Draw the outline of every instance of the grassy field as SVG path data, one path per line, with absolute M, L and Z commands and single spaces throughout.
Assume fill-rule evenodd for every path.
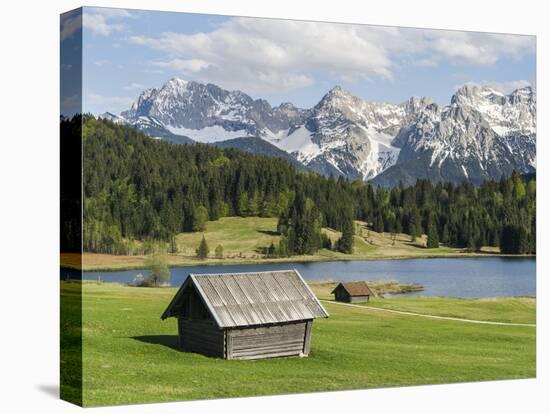
M 532 297 L 510 297 L 471 299 L 444 297 L 430 297 L 400 295 L 386 299 L 381 297 L 371 298 L 369 302 L 361 305 L 380 308 L 440 316 L 489 321 L 515 323 L 523 323 L 532 324 L 536 323 L 536 299 Z M 375 293 L 397 293 L 408 286 L 393 282 L 375 281 L 368 284 Z M 338 283 L 332 282 L 312 282 L 310 286 L 319 299 L 332 300 L 334 295 L 329 294 Z
M 173 266 L 181 266 L 203 264 L 232 264 L 266 262 L 313 261 L 375 259 L 390 259 L 424 257 L 450 257 L 494 254 L 499 252 L 492 248 L 485 248 L 482 253 L 473 254 L 444 246 L 434 249 L 425 248 L 426 236 L 419 237 L 415 243 L 410 242 L 410 236 L 405 234 L 397 234 L 394 241 L 389 233 L 378 233 L 366 230 L 365 223 L 357 222 L 358 233 L 355 237 L 354 253 L 349 255 L 325 249 L 322 249 L 314 255 L 294 256 L 289 258 L 273 259 L 265 259 L 261 249 L 267 247 L 273 242 L 276 246 L 280 237 L 276 231 L 277 218 L 247 217 L 226 217 L 219 220 L 208 222 L 205 233 L 181 233 L 176 238 L 179 253 L 168 256 L 169 264 Z M 144 267 L 145 256 L 119 256 L 104 254 L 85 253 L 82 260 L 84 270 L 112 270 L 138 268 Z M 212 252 L 207 260 L 198 260 L 195 256 L 195 250 L 204 235 Z M 61 259 L 63 266 L 76 267 L 80 260 L 78 255 L 63 254 Z M 214 259 L 214 249 L 221 244 L 224 250 L 224 259 Z M 330 229 L 323 229 L 334 242 L 340 237 L 340 233 Z
M 224 361 L 178 350 L 176 322 L 172 319 L 161 322 L 160 315 L 176 291 L 171 288 L 139 288 L 113 284 L 86 283 L 83 287 L 83 360 L 84 382 L 83 398 L 85 406 L 120 404 L 335 390 L 532 377 L 535 373 L 535 328 L 529 327 L 480 325 L 399 315 L 368 308 L 353 308 L 331 303 L 325 305 L 331 316 L 327 319 L 316 320 L 313 326 L 312 349 L 309 358 L 288 358 L 252 361 Z M 515 312 L 516 300 L 487 300 L 476 303 L 475 317 L 488 319 Z M 431 313 L 439 312 L 440 301 L 415 297 L 413 305 Z M 470 301 L 454 300 L 446 304 L 449 312 L 458 313 L 470 307 Z M 526 307 L 517 320 L 531 321 L 534 317 L 534 307 Z M 78 285 L 73 282 L 61 282 L 64 293 Z M 406 302 L 387 298 L 385 302 L 405 306 Z
M 525 323 L 532 324 L 536 323 L 536 299 L 531 297 L 507 298 L 462 299 L 442 297 L 409 297 L 405 296 L 388 299 L 380 299 L 376 298 L 367 305 L 381 308 L 420 313 L 426 313 L 441 316 L 492 321 L 514 323 Z

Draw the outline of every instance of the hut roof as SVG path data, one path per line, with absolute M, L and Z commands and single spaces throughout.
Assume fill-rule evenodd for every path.
M 315 296 L 298 271 L 294 270 L 245 273 L 190 274 L 185 281 L 161 317 L 163 319 L 177 315 L 178 304 L 186 287 L 192 284 L 217 323 L 220 328 L 260 325 L 312 319 L 319 317 L 328 317 L 328 314 Z
M 358 282 L 346 282 L 340 283 L 336 287 L 331 293 L 334 293 L 338 287 L 342 286 L 346 290 L 350 296 L 361 296 L 374 295 L 368 286 L 366 282 L 362 281 Z

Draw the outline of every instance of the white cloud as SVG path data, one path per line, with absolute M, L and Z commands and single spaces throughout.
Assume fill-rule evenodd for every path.
M 166 68 L 170 69 L 186 74 L 195 73 L 207 68 L 211 64 L 201 59 L 174 59 L 166 62 L 160 61 L 155 61 L 151 62 L 151 65 L 161 68 Z
M 512 80 L 510 81 L 504 82 L 484 81 L 480 82 L 481 85 L 490 87 L 503 93 L 507 94 L 512 92 L 518 89 L 523 88 L 529 86 L 535 86 L 533 82 L 526 80 Z
M 162 33 L 156 37 L 133 36 L 128 39 L 133 44 L 146 46 L 166 54 L 163 58 L 149 63 L 152 67 L 179 73 L 197 80 L 213 82 L 227 88 L 242 89 L 250 93 L 283 92 L 309 85 L 321 75 L 329 75 L 348 82 L 376 78 L 392 79 L 396 65 L 405 58 L 417 66 L 435 66 L 444 62 L 460 65 L 493 65 L 503 57 L 516 59 L 534 51 L 534 38 L 527 36 L 489 34 L 327 23 L 267 19 L 233 18 L 209 32 L 187 34 L 170 32 Z
M 117 24 L 108 22 L 106 17 L 102 15 L 98 14 L 90 14 L 86 13 L 83 17 L 83 28 L 90 30 L 94 34 L 100 34 L 98 35 L 108 36 L 111 32 L 123 30 L 125 26 L 119 23 Z
M 438 65 L 437 61 L 433 59 L 426 58 L 422 58 L 412 62 L 413 64 L 414 65 L 420 67 L 434 67 Z
M 136 15 L 125 9 L 112 8 L 106 7 L 96 7 L 92 8 L 94 14 L 98 14 L 104 16 L 108 18 L 135 18 Z
M 517 59 L 535 51 L 535 37 L 529 36 L 485 33 L 425 30 L 425 47 L 437 60 L 447 59 L 454 63 L 477 65 L 492 65 L 498 62 L 500 58 L 508 58 Z
M 156 67 L 170 69 L 185 75 L 193 73 L 195 78 L 219 83 L 228 88 L 240 88 L 254 92 L 270 92 L 281 91 L 309 85 L 312 81 L 311 71 L 327 72 L 342 78 L 362 79 L 374 76 L 391 77 L 391 62 L 385 50 L 367 38 L 364 26 L 258 19 L 233 19 L 211 32 L 194 34 L 164 33 L 157 38 L 138 36 L 129 37 L 132 43 L 143 45 L 166 52 L 166 59 L 151 63 Z
M 109 36 L 112 32 L 126 30 L 128 25 L 119 22 L 119 20 L 129 18 L 135 18 L 136 16 L 128 11 L 123 9 L 105 8 L 85 8 L 83 16 L 83 26 L 95 35 Z
M 148 88 L 144 85 L 139 83 L 134 82 L 124 87 L 125 90 L 132 91 L 142 91 Z
M 134 100 L 133 98 L 129 97 L 112 96 L 102 95 L 94 93 L 87 94 L 88 103 L 101 106 L 106 107 L 110 105 L 123 106 L 128 106 L 132 104 Z
M 71 37 L 78 31 L 82 28 L 82 20 L 79 12 L 80 11 L 77 10 L 63 14 L 61 18 L 60 39 L 62 41 Z

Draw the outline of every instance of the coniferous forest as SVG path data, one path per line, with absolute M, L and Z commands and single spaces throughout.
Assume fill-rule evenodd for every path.
M 471 184 L 435 183 L 420 179 L 412 187 L 380 188 L 359 180 L 351 182 L 343 178 L 327 177 L 298 170 L 286 161 L 203 144 L 179 145 L 152 139 L 129 127 L 87 116 L 62 121 L 62 129 L 82 122 L 84 156 L 83 161 L 84 225 L 83 246 L 85 251 L 118 254 L 135 254 L 137 239 L 143 245 L 161 242 L 171 245 L 177 233 L 202 230 L 207 220 L 216 220 L 224 216 L 259 216 L 279 218 L 278 230 L 283 236 L 278 251 L 281 255 L 310 253 L 328 244 L 320 228 L 329 227 L 343 232 L 343 236 L 334 247 L 343 252 L 350 252 L 354 219 L 366 221 L 375 232 L 409 233 L 413 238 L 428 233 L 428 248 L 442 243 L 475 251 L 484 246 L 499 246 L 503 253 L 536 253 L 536 182 L 534 176 L 521 176 L 516 173 L 499 181 L 488 181 L 477 187 Z

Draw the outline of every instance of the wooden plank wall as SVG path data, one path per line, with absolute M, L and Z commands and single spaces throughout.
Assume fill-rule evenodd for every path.
M 180 337 L 180 345 L 184 350 L 221 358 L 225 357 L 225 335 L 224 331 L 218 328 L 214 321 L 204 320 L 197 320 L 178 318 L 178 329 Z
M 227 357 L 230 359 L 252 359 L 298 355 L 303 354 L 305 345 L 309 348 L 308 324 L 312 321 L 301 321 L 299 322 L 261 327 L 227 329 Z
M 310 350 L 311 336 L 312 327 L 313 321 L 311 320 L 306 322 L 305 335 L 304 340 L 303 353 L 305 356 L 309 355 Z
M 367 295 L 363 296 L 352 296 L 350 297 L 350 301 L 351 303 L 355 303 L 368 302 L 369 300 L 369 296 Z

